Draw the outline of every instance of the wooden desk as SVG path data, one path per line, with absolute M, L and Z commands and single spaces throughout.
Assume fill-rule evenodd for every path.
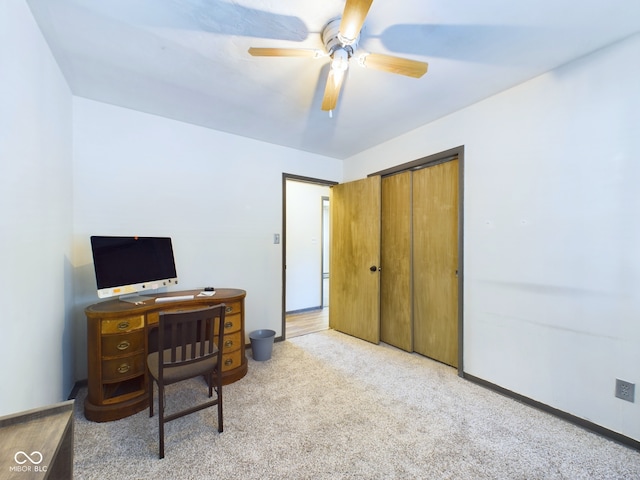
M 73 475 L 73 453 L 74 445 L 73 422 L 73 409 L 74 401 L 68 401 L 53 406 L 36 409 L 7 416 L 0 418 L 0 457 L 2 461 L 0 465 L 0 479 L 71 479 Z
M 242 378 L 247 373 L 247 360 L 245 354 L 244 299 L 247 292 L 237 289 L 216 289 L 215 295 L 198 297 L 201 290 L 195 290 L 146 295 L 154 298 L 189 295 L 194 295 L 194 299 L 157 303 L 152 299 L 138 305 L 114 299 L 91 305 L 85 309 L 87 320 L 88 374 L 88 393 L 84 407 L 85 418 L 98 422 L 116 420 L 134 414 L 147 408 L 149 383 L 146 366 L 146 358 L 150 350 L 149 334 L 158 324 L 160 311 L 188 310 L 225 303 L 226 309 L 224 343 L 222 347 L 223 363 L 223 384 L 229 384 Z

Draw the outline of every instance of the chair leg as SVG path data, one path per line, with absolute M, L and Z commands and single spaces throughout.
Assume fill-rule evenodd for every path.
M 154 385 L 154 381 L 150 379 L 149 384 L 149 405 L 150 417 L 153 417 L 154 413 L 154 402 L 153 395 Z
M 164 388 L 159 385 L 158 398 L 159 427 L 159 458 L 162 459 L 164 458 Z
M 216 372 L 217 378 L 217 396 L 218 418 L 218 432 L 221 433 L 223 432 L 223 405 L 222 390 L 222 386 L 221 375 Z

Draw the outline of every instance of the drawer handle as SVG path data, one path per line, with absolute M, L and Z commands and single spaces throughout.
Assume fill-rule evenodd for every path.
M 127 373 L 131 368 L 129 364 L 125 363 L 122 363 L 117 369 L 118 373 L 123 374 Z
M 120 342 L 117 346 L 117 349 L 121 351 L 123 351 L 129 348 L 131 344 L 130 343 L 130 342 L 125 340 L 125 341 Z
M 225 362 L 225 366 L 229 366 L 233 364 L 233 359 L 226 359 Z
M 233 325 L 233 323 L 231 322 L 227 322 L 224 324 L 224 328 L 231 328 Z
M 225 310 L 226 313 L 231 313 L 233 310 L 234 309 L 230 306 L 227 306 Z
M 129 321 L 122 321 L 124 322 L 120 322 L 117 327 L 120 330 L 124 330 L 128 329 L 130 325 Z
M 233 341 L 231 340 L 227 340 L 224 344 L 224 346 L 227 348 L 231 348 L 229 347 L 233 346 Z

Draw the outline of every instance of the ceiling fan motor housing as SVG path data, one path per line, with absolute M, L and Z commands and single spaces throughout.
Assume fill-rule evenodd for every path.
M 328 22 L 328 23 L 324 28 L 322 32 L 322 39 L 326 50 L 329 55 L 333 56 L 334 52 L 339 49 L 343 49 L 347 54 L 350 59 L 356 51 L 360 37 L 360 33 L 353 42 L 345 43 L 339 32 L 341 20 L 341 17 L 338 17 Z

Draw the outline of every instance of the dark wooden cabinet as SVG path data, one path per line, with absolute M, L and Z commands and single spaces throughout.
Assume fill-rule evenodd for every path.
M 147 408 L 149 381 L 146 369 L 146 358 L 150 350 L 150 334 L 158 326 L 159 312 L 194 309 L 224 303 L 226 307 L 224 341 L 222 346 L 223 364 L 223 383 L 229 384 L 243 377 L 247 371 L 247 361 L 245 353 L 244 308 L 245 291 L 237 289 L 217 289 L 214 296 L 198 296 L 200 290 L 186 291 L 158 294 L 141 304 L 132 304 L 115 299 L 97 303 L 86 308 L 88 356 L 88 393 L 85 403 L 85 417 L 90 420 L 100 422 L 116 420 L 134 414 Z M 168 302 L 156 302 L 154 298 L 193 295 L 194 298 Z
M 2 463 L 0 470 L 0 480 L 8 479 L 73 479 L 74 451 L 74 401 L 66 401 L 58 404 L 0 417 L 0 456 Z

